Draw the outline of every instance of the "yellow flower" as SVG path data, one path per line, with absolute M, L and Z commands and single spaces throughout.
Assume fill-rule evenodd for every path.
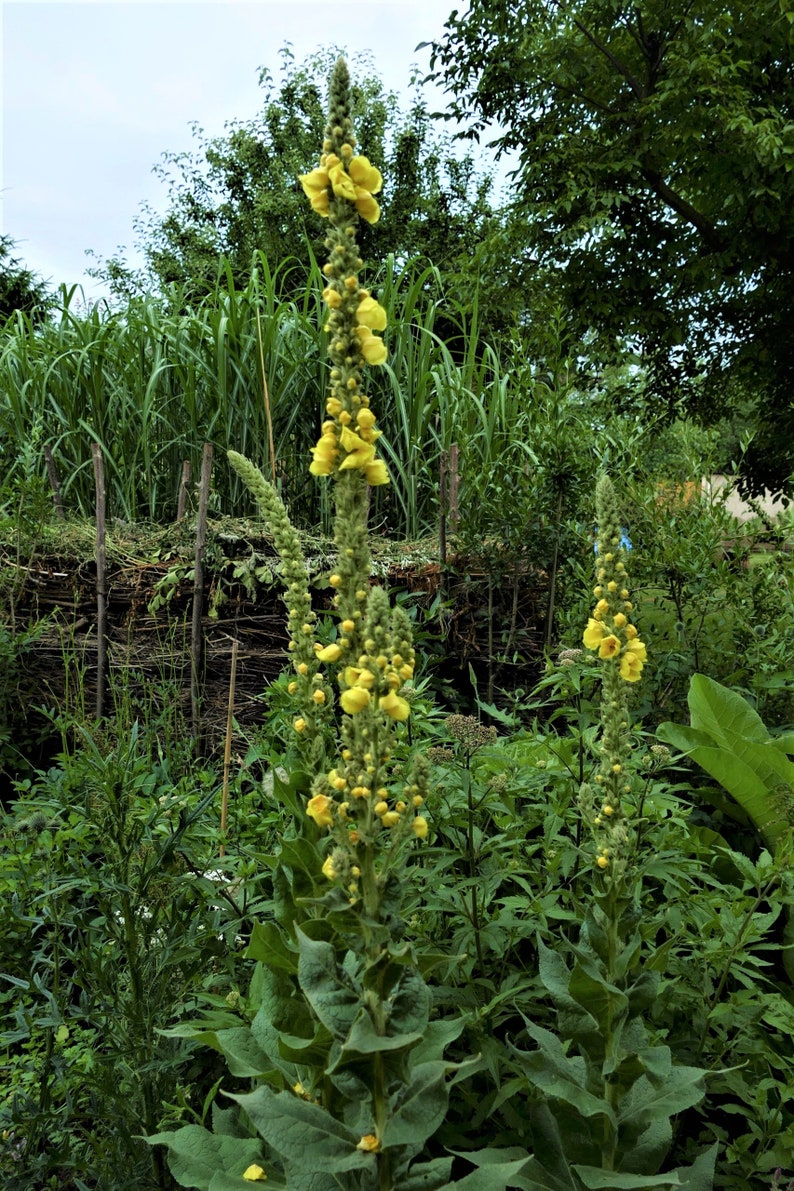
M 597 861 L 596 862 L 599 868 L 604 869 L 608 868 L 609 861 L 607 857 L 602 855 L 597 857 Z
M 388 811 L 381 816 L 381 821 L 384 826 L 388 828 L 396 826 L 400 820 L 400 816 L 398 812 L 394 811 Z
M 386 362 L 388 355 L 387 349 L 380 338 L 372 334 L 368 327 L 359 325 L 356 329 L 359 340 L 360 350 L 365 362 L 371 365 L 380 365 Z
M 380 209 L 379 205 L 369 192 L 361 188 L 356 188 L 356 196 L 355 205 L 358 212 L 368 223 L 373 224 L 379 220 L 380 214 Z
M 380 459 L 375 459 L 365 465 L 364 470 L 366 482 L 371 486 L 377 486 L 390 483 L 390 477 L 385 463 Z
M 428 833 L 428 823 L 425 817 L 420 815 L 416 815 L 413 820 L 412 827 L 413 832 L 418 839 L 425 839 Z
M 303 717 L 299 717 L 293 721 L 293 727 L 296 732 L 301 733 L 306 730 L 307 724 Z
M 320 705 L 324 704 L 326 700 L 326 695 L 322 689 L 316 689 L 313 693 L 312 697 L 315 704 Z
M 604 614 L 609 611 L 610 606 L 608 600 L 601 598 L 596 605 L 596 611 Z
M 330 287 L 326 287 L 322 292 L 322 296 L 327 305 L 333 309 L 338 308 L 341 304 L 342 300 L 342 296 L 339 291 Z
M 262 1182 L 267 1180 L 267 1176 L 263 1168 L 256 1164 L 251 1164 L 244 1172 L 242 1176 L 243 1179 L 249 1181 L 260 1181 Z
M 344 691 L 340 697 L 340 703 L 343 709 L 347 714 L 354 715 L 361 711 L 369 705 L 370 701 L 370 695 L 369 691 L 357 686 Z
M 629 640 L 625 648 L 625 654 L 634 654 L 644 664 L 647 660 L 647 651 L 645 643 L 637 637 Z
M 351 202 L 356 202 L 356 186 L 339 159 L 333 154 L 329 154 L 326 160 L 329 180 L 336 197 L 346 199 Z
M 349 168 L 350 175 L 355 185 L 368 191 L 372 194 L 376 194 L 380 192 L 383 182 L 382 176 L 379 170 L 371 164 L 365 156 L 357 156 L 350 161 Z
M 312 208 L 322 216 L 328 217 L 330 209 L 329 182 L 329 172 L 323 167 L 311 171 L 309 174 L 298 176 L 304 191 L 310 201 Z
M 315 644 L 315 655 L 320 662 L 326 663 L 330 662 L 332 663 L 337 661 L 341 655 L 341 649 L 339 645 L 335 643 L 331 643 L 323 648 L 319 644 Z
M 312 818 L 319 827 L 330 826 L 333 824 L 333 816 L 331 811 L 332 803 L 331 799 L 321 793 L 313 797 L 308 803 L 306 809 L 307 815 Z
M 606 633 L 604 625 L 594 618 L 589 618 L 587 627 L 583 635 L 583 642 L 586 647 L 592 650 L 597 650 Z
M 410 714 L 410 706 L 406 699 L 399 696 L 392 690 L 387 694 L 379 699 L 379 706 L 391 719 L 399 721 L 404 721 L 408 719 Z
M 631 641 L 637 638 L 638 634 L 637 628 L 632 624 L 627 624 L 626 626 L 625 633 L 628 640 Z
M 625 626 L 627 622 L 626 616 L 622 613 L 618 613 L 614 616 L 613 621 L 615 627 L 620 628 Z
M 366 442 L 346 426 L 341 433 L 341 445 L 347 453 L 340 465 L 340 470 L 364 468 L 373 460 L 375 453 L 375 447 L 371 444 Z
M 614 657 L 620 652 L 621 644 L 619 640 L 613 633 L 603 638 L 598 651 L 599 656 L 603 659 Z
M 338 454 L 338 445 L 335 433 L 322 434 L 315 447 L 311 448 L 313 459 L 309 469 L 312 474 L 319 475 L 332 475 L 334 462 Z
M 332 858 L 329 854 L 322 866 L 322 874 L 329 880 L 334 880 L 337 874 L 332 862 Z
M 643 662 L 636 653 L 624 653 L 620 660 L 620 675 L 625 681 L 632 682 L 636 682 L 640 680 L 643 666 Z
M 360 432 L 365 432 L 372 429 L 376 421 L 376 417 L 369 408 L 365 407 L 358 410 L 356 415 L 356 419 Z
M 369 1134 L 362 1137 L 357 1144 L 356 1148 L 365 1152 L 378 1152 L 381 1148 L 381 1143 L 375 1135 Z
M 383 331 L 387 325 L 387 315 L 385 310 L 373 297 L 369 296 L 361 299 L 357 308 L 356 315 L 358 324 L 373 330 Z

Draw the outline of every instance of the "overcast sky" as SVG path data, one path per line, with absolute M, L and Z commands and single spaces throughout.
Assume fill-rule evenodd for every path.
M 371 50 L 376 68 L 388 88 L 408 93 L 412 62 L 427 68 L 428 51 L 414 52 L 418 43 L 440 36 L 448 13 L 465 5 L 454 0 L 143 0 L 0 0 L 3 76 L 0 229 L 14 240 L 23 263 L 52 284 L 80 282 L 90 299 L 101 292 L 84 271 L 90 264 L 86 248 L 106 257 L 123 244 L 132 249 L 134 217 L 143 199 L 162 208 L 166 189 L 150 172 L 162 153 L 195 148 L 189 125 L 196 120 L 208 134 L 221 134 L 225 121 L 252 118 L 260 107 L 259 68 L 265 66 L 278 76 L 280 47 L 291 41 L 297 60 L 328 43 L 340 45 L 348 52 Z

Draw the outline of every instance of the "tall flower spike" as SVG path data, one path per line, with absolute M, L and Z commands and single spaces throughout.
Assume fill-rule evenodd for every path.
M 639 681 L 647 656 L 647 650 L 630 618 L 634 608 L 630 599 L 623 533 L 613 487 L 608 477 L 602 476 L 596 486 L 596 505 L 597 527 L 595 605 L 582 638 L 584 646 L 597 653 L 602 665 L 601 737 L 600 742 L 601 761 L 595 779 L 597 790 L 591 816 L 598 844 L 596 863 L 602 872 L 612 872 L 628 839 L 621 799 L 631 789 L 626 769 L 628 713 L 625 684 Z
M 339 60 L 332 75 L 329 116 L 319 168 L 299 178 L 314 210 L 329 220 L 326 244 L 330 255 L 323 271 L 327 282 L 322 295 L 328 309 L 325 330 L 329 333 L 330 390 L 326 405 L 328 420 L 323 424 L 321 437 L 312 451 L 311 473 L 320 476 L 352 472 L 372 487 L 390 482 L 385 462 L 377 458 L 374 443 L 380 432 L 374 429 L 375 418 L 369 410 L 369 400 L 363 390 L 363 367 L 384 365 L 389 355 L 379 333 L 387 328 L 387 312 L 358 281 L 363 262 L 359 259 L 355 236 L 360 217 L 371 223 L 379 218 L 379 207 L 373 196 L 381 191 L 382 176 L 366 157 L 354 155 L 355 138 L 349 112 L 349 77 L 345 63 Z

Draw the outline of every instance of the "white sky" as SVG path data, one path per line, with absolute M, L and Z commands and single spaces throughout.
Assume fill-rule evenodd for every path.
M 408 92 L 412 63 L 427 69 L 428 51 L 414 52 L 418 43 L 438 37 L 457 0 L 134 0 L 0 0 L 0 33 L 2 48 L 2 110 L 0 196 L 0 229 L 18 243 L 15 252 L 24 264 L 53 285 L 81 283 L 90 299 L 100 292 L 84 270 L 91 265 L 86 249 L 108 257 L 122 244 L 132 249 L 134 217 L 143 199 L 162 209 L 166 188 L 150 172 L 163 153 L 196 148 L 189 126 L 195 120 L 210 135 L 222 133 L 224 121 L 252 118 L 260 108 L 259 68 L 266 65 L 278 79 L 281 46 L 290 41 L 297 61 L 325 44 L 337 44 L 350 53 L 368 49 L 388 89 Z

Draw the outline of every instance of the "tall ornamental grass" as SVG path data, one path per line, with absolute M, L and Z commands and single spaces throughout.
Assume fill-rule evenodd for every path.
M 32 467 L 44 476 L 44 447 L 52 450 L 67 510 L 91 518 L 95 506 L 91 444 L 103 446 L 110 514 L 125 521 L 169 521 L 174 515 L 183 461 L 188 459 L 197 477 L 204 442 L 213 441 L 218 454 L 232 447 L 250 455 L 278 485 L 297 523 L 331 529 L 331 509 L 308 483 L 301 463 L 320 429 L 316 412 L 307 401 L 323 381 L 327 348 L 319 310 L 320 274 L 314 261 L 308 282 L 288 302 L 275 297 L 282 284 L 259 252 L 245 289 L 236 288 L 229 270 L 215 292 L 199 303 L 187 306 L 180 291 L 136 299 L 120 310 L 101 303 L 85 310 L 75 289 L 62 291 L 62 304 L 42 326 L 20 312 L 0 331 L 0 442 L 9 482 L 20 481 Z M 374 524 L 396 537 L 416 538 L 434 527 L 437 516 L 437 470 L 440 451 L 455 440 L 478 438 L 486 451 L 512 435 L 528 395 L 511 386 L 496 351 L 481 342 L 476 317 L 446 296 L 439 270 L 420 261 L 402 262 L 389 258 L 372 284 L 389 319 L 389 361 L 372 390 L 386 411 L 382 449 L 394 482 L 373 501 Z M 218 467 L 213 483 L 214 511 L 237 516 L 246 509 L 239 478 Z M 294 270 L 296 262 L 285 262 L 278 272 Z

